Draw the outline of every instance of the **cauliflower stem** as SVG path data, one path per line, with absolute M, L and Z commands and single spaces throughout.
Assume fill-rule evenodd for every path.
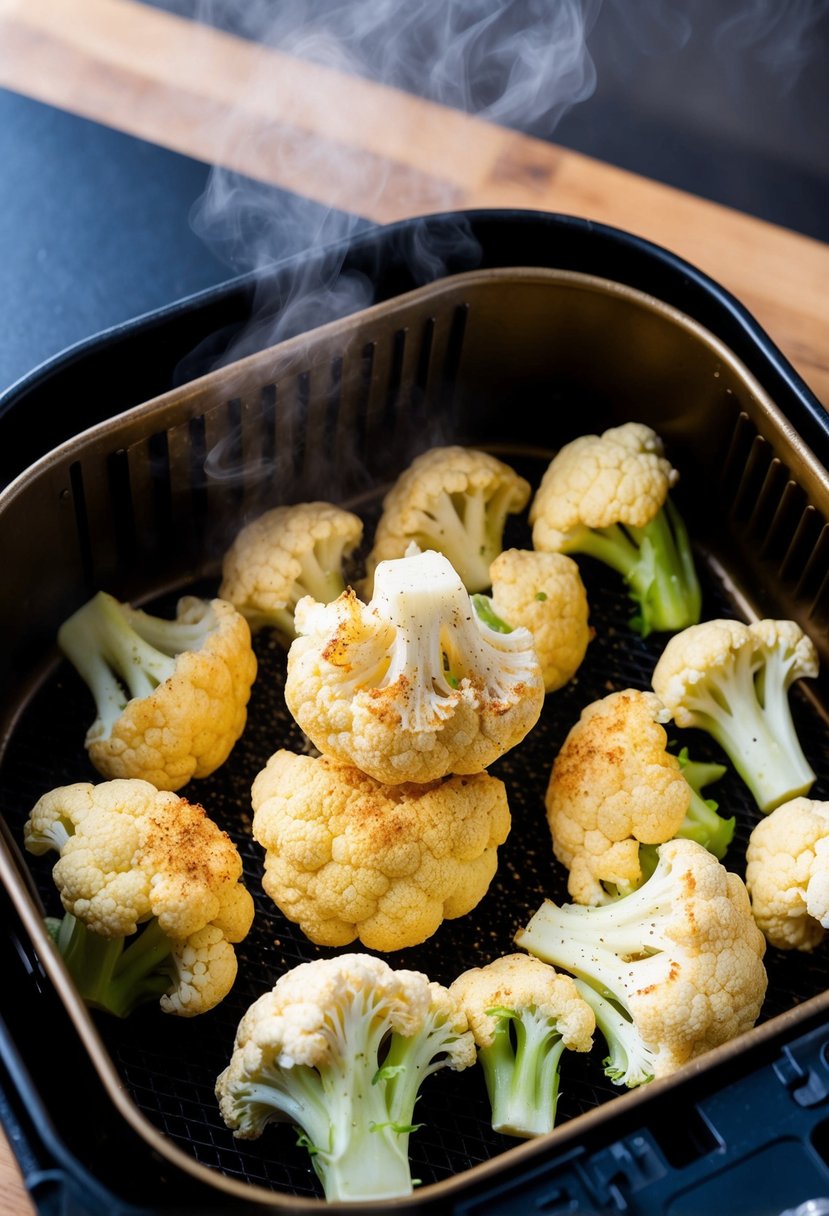
M 249 1008 L 239 1025 L 230 1064 L 217 1079 L 216 1092 L 224 1120 L 238 1138 L 256 1139 L 271 1120 L 288 1121 L 297 1128 L 329 1202 L 364 1202 L 405 1196 L 413 1192 L 408 1149 L 418 1091 L 425 1078 L 442 1067 L 466 1068 L 475 1062 L 475 1045 L 464 1018 L 450 1001 L 448 991 L 418 972 L 396 971 L 375 956 L 351 954 L 301 964 L 285 974 Z
M 554 1018 L 542 1011 L 529 1007 L 516 1011 L 501 1007 L 494 1007 L 486 1012 L 497 1019 L 492 1043 L 479 1048 L 478 1059 L 483 1069 L 491 1106 L 493 1128 L 503 1133 L 528 1138 L 552 1131 L 555 1125 L 559 1088 L 559 1068 L 565 1044 Z
M 596 559 L 618 572 L 626 581 L 631 597 L 639 607 L 629 624 L 645 638 L 652 632 L 675 632 L 699 621 L 701 610 L 701 591 L 686 526 L 676 506 L 667 498 L 662 507 L 648 523 L 641 527 L 617 523 L 602 527 L 582 526 L 574 531 L 562 548 L 565 553 L 578 552 Z
M 575 983 L 581 996 L 593 1009 L 597 1026 L 604 1038 L 609 1052 L 603 1062 L 605 1075 L 617 1085 L 634 1088 L 653 1080 L 654 1053 L 644 1042 L 628 1013 L 614 1000 L 602 994 L 590 984 L 578 978 Z
M 159 1000 L 169 989 L 176 976 L 176 969 L 172 957 L 173 942 L 162 930 L 157 919 L 153 919 L 132 938 L 108 937 L 93 932 L 79 919 L 67 911 L 62 918 L 46 918 L 46 927 L 83 999 L 89 1006 L 121 1018 L 127 1017 L 142 1004 Z
M 98 718 L 91 731 L 106 738 L 125 708 L 128 698 L 144 698 L 173 675 L 177 655 L 187 650 L 197 650 L 216 625 L 211 613 L 205 613 L 199 621 L 164 620 L 122 603 L 106 592 L 98 592 L 62 625 L 58 635 L 59 645 L 90 689 L 96 702 Z

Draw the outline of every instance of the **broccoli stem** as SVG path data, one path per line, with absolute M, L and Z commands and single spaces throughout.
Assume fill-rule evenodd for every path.
M 604 1038 L 608 1049 L 608 1054 L 603 1062 L 605 1075 L 615 1083 L 632 1089 L 653 1079 L 654 1071 L 654 1058 L 652 1050 L 647 1046 L 633 1022 L 617 1003 L 603 996 L 590 984 L 581 979 L 575 979 L 575 983 L 580 993 L 594 1011 L 597 1026 Z
M 58 633 L 58 644 L 89 688 L 96 702 L 97 718 L 87 738 L 97 741 L 107 739 L 130 698 L 142 698 L 150 694 L 173 674 L 177 656 L 185 651 L 198 649 L 215 626 L 212 610 L 201 611 L 192 619 L 168 620 L 156 617 L 122 603 L 106 592 L 99 592 L 64 622 Z
M 627 582 L 631 596 L 639 607 L 630 624 L 645 638 L 652 632 L 676 632 L 699 622 L 701 613 L 701 591 L 687 529 L 681 516 L 669 497 L 650 522 L 641 528 L 618 524 L 602 528 L 581 528 L 574 535 L 564 552 L 580 552 L 593 557 L 617 571 Z
M 499 1008 L 487 1011 L 498 1016 L 493 1043 L 480 1047 L 478 1057 L 483 1069 L 492 1110 L 492 1126 L 495 1131 L 516 1137 L 529 1138 L 552 1131 L 555 1124 L 559 1087 L 559 1070 L 564 1044 L 553 1019 L 529 1007 L 518 1012 Z
M 765 653 L 760 668 L 751 648 L 743 648 L 723 675 L 713 674 L 709 681 L 700 681 L 690 689 L 686 701 L 695 726 L 707 732 L 721 747 L 752 794 L 761 812 L 768 813 L 781 803 L 809 791 L 815 779 L 814 771 L 806 758 L 797 735 L 788 698 L 791 670 L 781 655 Z
M 47 927 L 84 1001 L 91 1007 L 121 1018 L 127 1017 L 140 1005 L 158 999 L 169 990 L 175 975 L 174 965 L 171 960 L 172 942 L 163 932 L 154 917 L 130 939 L 105 937 L 92 931 L 80 920 L 67 912 L 62 919 L 48 918 Z

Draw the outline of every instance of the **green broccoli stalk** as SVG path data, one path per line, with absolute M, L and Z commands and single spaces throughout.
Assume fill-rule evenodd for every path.
M 611 1052 L 612 1067 L 630 1084 L 630 1078 L 667 1075 L 695 1056 L 753 1027 L 765 997 L 767 977 L 763 962 L 766 943 L 754 920 L 744 883 L 696 841 L 675 839 L 658 846 L 658 865 L 648 880 L 633 893 L 601 906 L 558 905 L 547 899 L 515 938 L 516 944 L 557 968 L 561 968 L 590 985 L 630 1023 L 618 1048 Z M 609 1026 L 613 1009 L 601 1013 Z M 642 1066 L 651 1054 L 654 1067 Z
M 186 651 L 198 650 L 216 626 L 214 614 L 207 603 L 189 618 L 170 620 L 159 618 L 120 602 L 109 593 L 99 592 L 63 623 L 58 632 L 58 645 L 90 689 L 96 702 L 97 718 L 89 732 L 89 738 L 107 738 L 130 698 L 144 698 L 173 675 L 178 655 Z M 189 598 L 189 604 L 202 603 Z
M 270 1120 L 290 1121 L 298 1130 L 328 1201 L 366 1202 L 409 1195 L 413 1189 L 408 1154 L 415 1102 L 425 1077 L 443 1067 L 464 1068 L 475 1062 L 475 1046 L 464 1019 L 448 999 L 448 992 L 419 972 L 395 971 L 375 956 L 353 954 L 301 964 L 280 977 L 273 989 L 254 1002 L 240 1022 L 230 1063 L 217 1080 L 216 1091 L 224 1120 L 239 1138 L 257 1138 Z
M 652 676 L 653 689 L 680 728 L 690 727 L 705 731 L 719 744 L 765 814 L 782 802 L 807 793 L 816 778 L 797 735 L 787 691 L 795 680 L 817 676 L 819 663 L 815 645 L 795 621 L 761 620 L 747 625 L 734 619 L 705 621 L 672 637 L 661 654 Z
M 569 554 L 579 553 L 592 557 L 613 569 L 623 577 L 638 609 L 629 624 L 645 638 L 652 632 L 675 632 L 698 622 L 701 614 L 701 591 L 687 529 L 679 512 L 668 496 L 657 514 L 643 527 L 615 523 L 606 527 L 579 526 L 569 535 L 559 551 Z
M 603 995 L 589 983 L 577 978 L 575 984 L 580 994 L 593 1010 L 597 1026 L 606 1041 L 608 1053 L 603 1062 L 605 1075 L 617 1085 L 634 1088 L 647 1083 L 654 1078 L 654 1052 L 644 1041 L 638 1032 L 630 1016 L 622 1006 L 612 999 Z
M 95 933 L 71 913 L 67 913 L 61 918 L 48 917 L 45 923 L 51 937 L 63 959 L 80 995 L 89 1006 L 120 1018 L 126 1018 L 140 1005 L 159 1000 L 177 980 L 177 970 L 172 956 L 173 944 L 154 917 L 131 938 L 108 937 Z

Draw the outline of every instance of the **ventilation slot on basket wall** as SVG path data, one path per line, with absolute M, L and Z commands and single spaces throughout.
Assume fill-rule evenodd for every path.
M 807 627 L 823 627 L 829 619 L 829 528 L 824 517 L 812 503 L 785 463 L 778 458 L 771 443 L 761 435 L 745 413 L 740 413 L 724 465 L 721 482 L 722 499 L 727 503 L 732 535 L 741 543 L 746 557 L 763 572 L 766 585 L 798 606 L 797 615 Z

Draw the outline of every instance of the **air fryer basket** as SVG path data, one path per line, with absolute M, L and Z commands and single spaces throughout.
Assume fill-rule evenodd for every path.
M 7 898 L 20 922 L 18 951 L 27 958 L 31 1010 L 48 1007 L 94 1110 L 111 1108 L 110 1154 L 71 1147 L 104 1179 L 132 1154 L 146 1169 L 130 1183 L 133 1202 L 162 1204 L 169 1176 L 183 1172 L 194 1186 L 192 1210 L 316 1210 L 321 1193 L 308 1160 L 288 1126 L 272 1126 L 258 1141 L 235 1141 L 221 1121 L 213 1092 L 241 1014 L 288 966 L 324 954 L 283 918 L 261 890 L 262 852 L 250 837 L 250 783 L 274 749 L 303 747 L 283 700 L 284 651 L 264 632 L 255 638 L 260 666 L 244 735 L 223 769 L 186 789 L 236 840 L 257 906 L 253 930 L 237 951 L 241 968 L 234 990 L 216 1010 L 195 1020 L 169 1018 L 149 1006 L 122 1023 L 85 1012 L 48 946 L 39 915 L 58 911 L 50 860 L 24 858 L 19 849 L 24 819 L 37 797 L 53 786 L 98 778 L 85 755 L 82 736 L 93 712 L 88 692 L 54 649 L 59 621 L 98 589 L 169 613 L 182 590 L 215 593 L 222 554 L 242 524 L 272 505 L 322 498 L 361 513 L 369 542 L 384 490 L 420 450 L 457 442 L 493 451 L 536 484 L 556 448 L 576 435 L 634 419 L 655 427 L 682 475 L 675 496 L 693 537 L 704 586 L 704 616 L 792 617 L 812 636 L 827 667 L 829 438 L 807 447 L 793 418 L 722 341 L 686 314 L 622 283 L 581 272 L 517 265 L 450 276 L 258 353 L 101 423 L 64 443 L 17 478 L 0 498 L 3 568 L 15 572 L 16 594 L 2 597 L 6 696 L 0 804 L 8 838 L 0 856 Z M 603 1077 L 599 1039 L 589 1058 L 564 1056 L 557 1131 L 525 1145 L 493 1132 L 480 1070 L 436 1073 L 424 1086 L 410 1151 L 417 1192 L 393 1207 L 460 1211 L 466 1198 L 623 1126 L 649 1123 L 667 1163 L 694 1155 L 648 1113 L 701 1078 L 728 1077 L 783 1028 L 811 1025 L 827 1012 L 825 951 L 795 956 L 768 951 L 769 992 L 757 1029 L 663 1081 L 627 1095 Z M 513 824 L 491 890 L 473 913 L 444 925 L 422 946 L 385 957 L 447 984 L 462 970 L 513 950 L 513 936 L 546 896 L 564 902 L 566 877 L 552 855 L 542 799 L 553 756 L 583 706 L 614 688 L 646 687 L 665 637 L 638 638 L 628 625 L 632 605 L 615 576 L 586 560 L 580 562 L 596 634 L 575 680 L 547 698 L 541 721 L 528 738 L 491 768 L 507 785 Z M 804 750 L 819 774 L 812 796 L 827 798 L 827 686 L 823 675 L 793 689 L 792 703 Z M 732 771 L 711 791 L 739 824 L 726 864 L 740 872 L 757 811 Z M 531 546 L 525 514 L 509 522 L 506 544 Z M 699 758 L 720 758 L 701 736 L 692 743 Z M 191 1211 L 176 1189 L 176 1210 Z M 34 1052 L 22 1043 L 23 1066 Z

